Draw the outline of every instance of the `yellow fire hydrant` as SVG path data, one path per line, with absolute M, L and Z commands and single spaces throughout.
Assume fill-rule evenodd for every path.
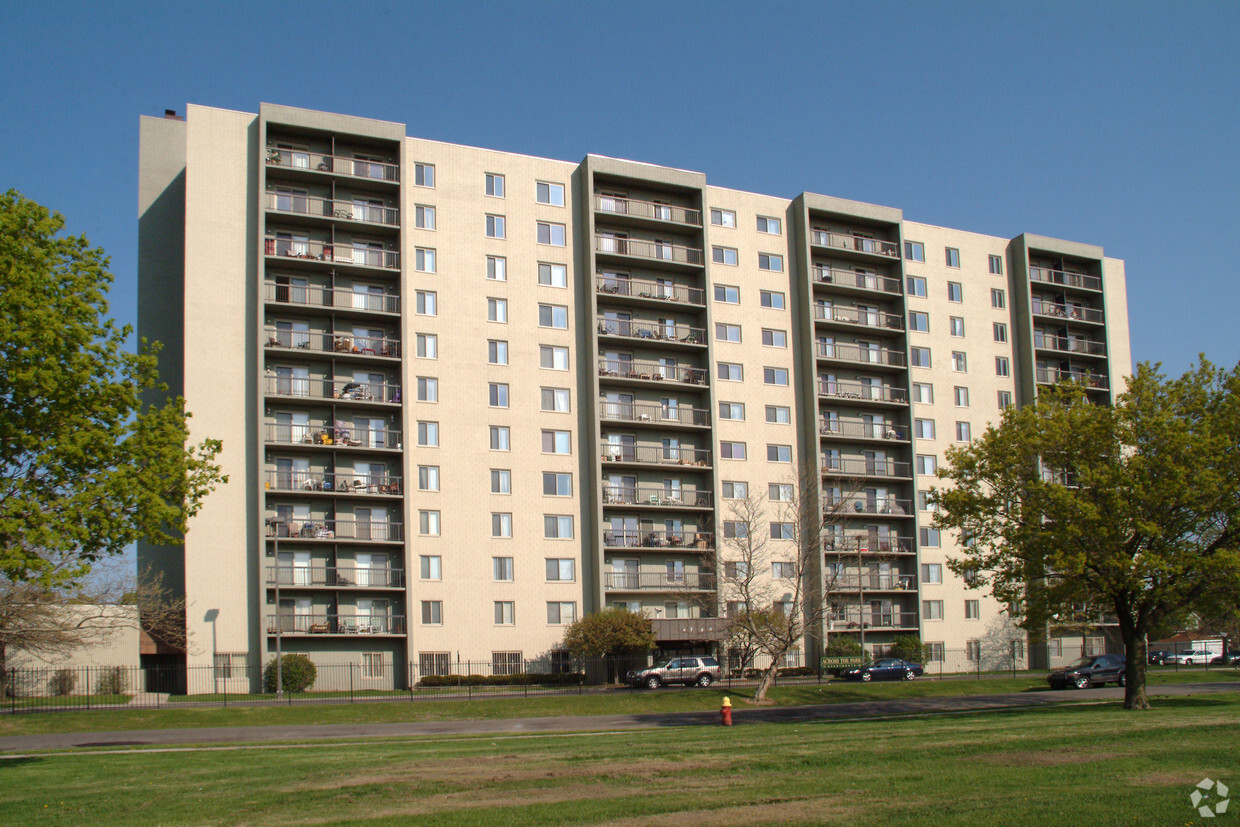
M 730 699 L 725 696 L 722 701 L 721 714 L 721 725 L 726 726 L 732 726 L 732 705 Z

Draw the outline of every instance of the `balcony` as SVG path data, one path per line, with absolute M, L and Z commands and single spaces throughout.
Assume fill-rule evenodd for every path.
M 828 398 L 845 402 L 860 402 L 908 405 L 908 394 L 904 389 L 881 385 L 867 384 L 853 381 L 827 380 L 820 377 L 818 381 L 818 394 L 820 398 Z
M 1102 291 L 1102 279 L 1097 276 L 1030 265 L 1029 272 L 1030 281 L 1046 284 L 1097 292 Z
M 833 457 L 825 455 L 821 457 L 821 473 L 825 476 L 868 478 L 911 479 L 911 467 L 910 463 L 891 460 L 844 457 Z
M 874 309 L 862 309 L 844 306 L 827 306 L 814 304 L 814 317 L 816 321 L 850 327 L 856 326 L 881 330 L 902 332 L 905 326 L 903 316 Z
M 705 291 L 701 289 L 657 281 L 642 279 L 596 276 L 596 290 L 600 295 L 650 300 L 660 303 L 675 302 L 703 306 L 705 302 Z
M 398 339 L 392 338 L 355 336 L 348 334 L 319 331 L 297 331 L 285 328 L 264 327 L 265 346 L 269 348 L 282 348 L 321 353 L 393 358 L 397 360 L 400 356 L 400 343 Z
M 905 368 L 907 363 L 905 351 L 892 349 L 882 349 L 876 346 L 864 346 L 847 343 L 820 343 L 816 344 L 816 355 L 819 360 L 888 368 Z
M 280 521 L 270 517 L 266 536 L 289 540 L 309 540 L 313 541 L 336 540 L 347 540 L 351 542 L 403 542 L 403 524 L 383 521 L 360 520 L 350 517 L 327 517 L 317 519 Z
M 686 385 L 706 385 L 708 374 L 706 369 L 688 366 L 664 364 L 660 362 L 621 359 L 617 360 L 599 359 L 598 372 L 600 377 L 610 379 L 644 380 L 655 382 L 668 382 Z
M 859 576 L 855 574 L 843 574 L 833 577 L 828 572 L 827 577 L 827 584 L 834 591 L 916 591 L 916 579 L 914 575 L 890 574 L 868 574 Z
M 399 430 L 381 429 L 361 429 L 350 426 L 343 422 L 337 422 L 336 426 L 330 428 L 324 425 L 265 423 L 265 443 L 272 444 L 305 446 L 393 450 L 400 450 L 403 436 Z
M 917 614 L 913 612 L 886 611 L 873 610 L 857 613 L 833 614 L 828 621 L 828 627 L 830 631 L 843 632 L 867 630 L 914 630 L 918 628 Z
M 679 345 L 684 344 L 705 346 L 706 338 L 704 329 L 675 323 L 667 324 L 656 321 L 612 319 L 599 317 L 597 321 L 597 331 L 600 336 L 638 339 L 654 343 Z
M 284 238 L 265 237 L 265 256 L 278 258 L 282 261 L 292 260 L 325 262 L 373 269 L 392 270 L 399 270 L 399 252 L 392 250 L 384 250 L 368 247 L 355 247 L 342 244 L 334 245 L 315 240 L 300 240 Z
M 889 423 L 867 421 L 862 419 L 846 418 L 820 420 L 819 429 L 820 436 L 825 439 L 838 439 L 864 441 L 899 442 L 907 443 L 909 440 L 907 428 Z
M 708 509 L 713 507 L 713 492 L 705 490 L 670 488 L 661 485 L 639 486 L 612 485 L 604 484 L 602 490 L 604 504 L 610 506 L 634 506 L 643 508 L 700 509 Z
M 683 572 L 670 574 L 666 572 L 650 573 L 605 572 L 604 577 L 604 590 L 609 591 L 658 591 L 663 592 L 714 591 L 716 587 L 716 576 L 712 573 Z
M 266 207 L 269 211 L 318 218 L 339 219 L 394 227 L 399 226 L 399 209 L 376 205 L 358 203 L 348 200 L 336 200 L 306 195 L 275 192 L 266 192 Z
M 819 284 L 825 284 L 844 289 L 848 292 L 858 291 L 862 294 L 880 293 L 890 295 L 903 295 L 903 287 L 900 279 L 867 272 L 859 272 L 851 269 L 835 268 L 823 265 L 814 265 L 813 270 L 814 281 Z
M 349 588 L 404 588 L 406 575 L 402 569 L 343 566 L 267 566 L 267 585 L 272 586 L 278 581 L 281 587 L 295 588 L 308 587 Z
M 398 165 L 349 157 L 269 147 L 267 151 L 267 165 L 305 171 L 332 174 L 385 182 L 398 183 L 400 179 Z
M 899 258 L 899 248 L 897 243 L 854 234 L 849 234 L 813 229 L 810 235 L 810 240 L 812 245 L 875 255 L 891 258 Z
M 697 210 L 656 202 L 601 195 L 594 195 L 594 207 L 597 212 L 605 213 L 611 216 L 621 216 L 654 221 L 673 223 L 693 227 L 702 227 L 702 213 Z
M 1062 382 L 1074 382 L 1082 384 L 1089 390 L 1109 390 L 1109 379 L 1107 375 L 1079 370 L 1075 370 L 1038 367 L 1036 371 L 1036 381 L 1040 384 L 1056 384 Z
M 325 472 L 270 470 L 266 472 L 265 486 L 269 490 L 340 494 L 397 496 L 403 495 L 403 481 L 400 476 L 390 475 L 359 474 L 351 472 Z
M 1035 299 L 1032 302 L 1032 311 L 1033 315 L 1071 321 L 1081 321 L 1089 323 L 1104 324 L 1104 310 L 1074 305 L 1069 305 Z
M 385 615 L 359 615 L 351 616 L 329 615 L 308 615 L 292 614 L 267 615 L 267 635 L 272 636 L 277 634 L 277 628 L 282 636 L 293 635 L 404 635 L 406 632 L 404 616 Z
M 1104 358 L 1107 352 L 1106 342 L 1102 341 L 1050 335 L 1035 330 L 1034 337 L 1034 348 L 1072 354 Z
M 825 558 L 829 564 L 858 554 L 866 555 L 914 554 L 914 542 L 912 537 L 903 537 L 889 534 L 883 535 L 864 534 L 835 534 L 824 538 L 822 542 Z
M 687 549 L 697 551 L 709 551 L 714 549 L 714 535 L 710 533 L 687 531 L 643 530 L 619 531 L 603 530 L 603 546 L 611 548 L 662 550 L 667 549 Z
M 652 241 L 599 235 L 595 235 L 595 252 L 601 255 L 638 258 L 648 261 L 696 267 L 700 267 L 704 261 L 703 250 L 661 241 Z
M 321 308 L 364 313 L 400 314 L 400 296 L 391 294 L 377 294 L 346 289 L 315 286 L 299 286 L 265 283 L 264 298 L 266 302 L 317 309 Z
M 667 446 L 623 445 L 603 441 L 600 445 L 600 452 L 603 462 L 609 464 L 624 464 L 708 468 L 711 464 L 711 451 L 689 447 Z
M 361 383 L 356 381 L 272 376 L 266 376 L 265 393 L 269 396 L 289 397 L 375 404 L 396 405 L 401 404 L 401 388 L 399 384 L 375 383 Z
M 655 426 L 669 426 L 709 427 L 711 423 L 711 413 L 709 409 L 692 408 L 685 406 L 670 406 L 659 403 L 623 402 L 602 401 L 600 405 L 600 420 L 604 422 L 622 422 Z
M 823 498 L 824 517 L 828 519 L 844 518 L 856 515 L 902 517 L 913 518 L 911 500 L 888 497 L 844 496 L 836 497 L 829 495 Z

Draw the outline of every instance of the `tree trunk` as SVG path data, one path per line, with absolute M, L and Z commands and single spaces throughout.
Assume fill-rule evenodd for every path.
M 1141 710 L 1149 709 L 1150 705 L 1146 693 L 1146 678 L 1148 659 L 1146 638 L 1144 630 L 1121 623 L 1121 632 L 1126 648 L 1125 690 L 1124 709 Z
M 754 695 L 753 699 L 754 703 L 760 703 L 765 702 L 767 692 L 775 680 L 778 670 L 778 666 L 779 660 L 773 658 L 770 666 L 764 671 Z

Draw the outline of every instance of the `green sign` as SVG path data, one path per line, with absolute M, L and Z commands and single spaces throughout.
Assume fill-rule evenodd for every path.
M 822 670 L 837 668 L 853 668 L 862 666 L 865 659 L 861 656 L 825 656 L 821 658 L 820 667 Z

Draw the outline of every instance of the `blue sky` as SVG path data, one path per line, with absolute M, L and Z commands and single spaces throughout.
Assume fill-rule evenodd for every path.
M 1235 191 L 1240 183 L 1240 3 L 818 2 L 814 3 L 632 2 L 81 3 L 5 0 L 0 38 L 6 63 L 0 89 L 0 189 L 14 188 L 66 215 L 71 231 L 83 233 L 113 256 L 113 314 L 125 322 L 135 319 L 138 117 L 193 103 L 250 111 L 264 101 L 405 122 L 410 135 L 575 161 L 592 152 L 703 171 L 712 184 L 790 197 L 805 190 L 900 207 L 908 219 L 1003 236 L 1029 232 L 1098 244 L 1127 263 L 1134 360 L 1160 360 L 1170 373 L 1184 371 L 1199 352 L 1229 367 L 1240 360 L 1234 262 L 1226 251 L 1240 239 Z

